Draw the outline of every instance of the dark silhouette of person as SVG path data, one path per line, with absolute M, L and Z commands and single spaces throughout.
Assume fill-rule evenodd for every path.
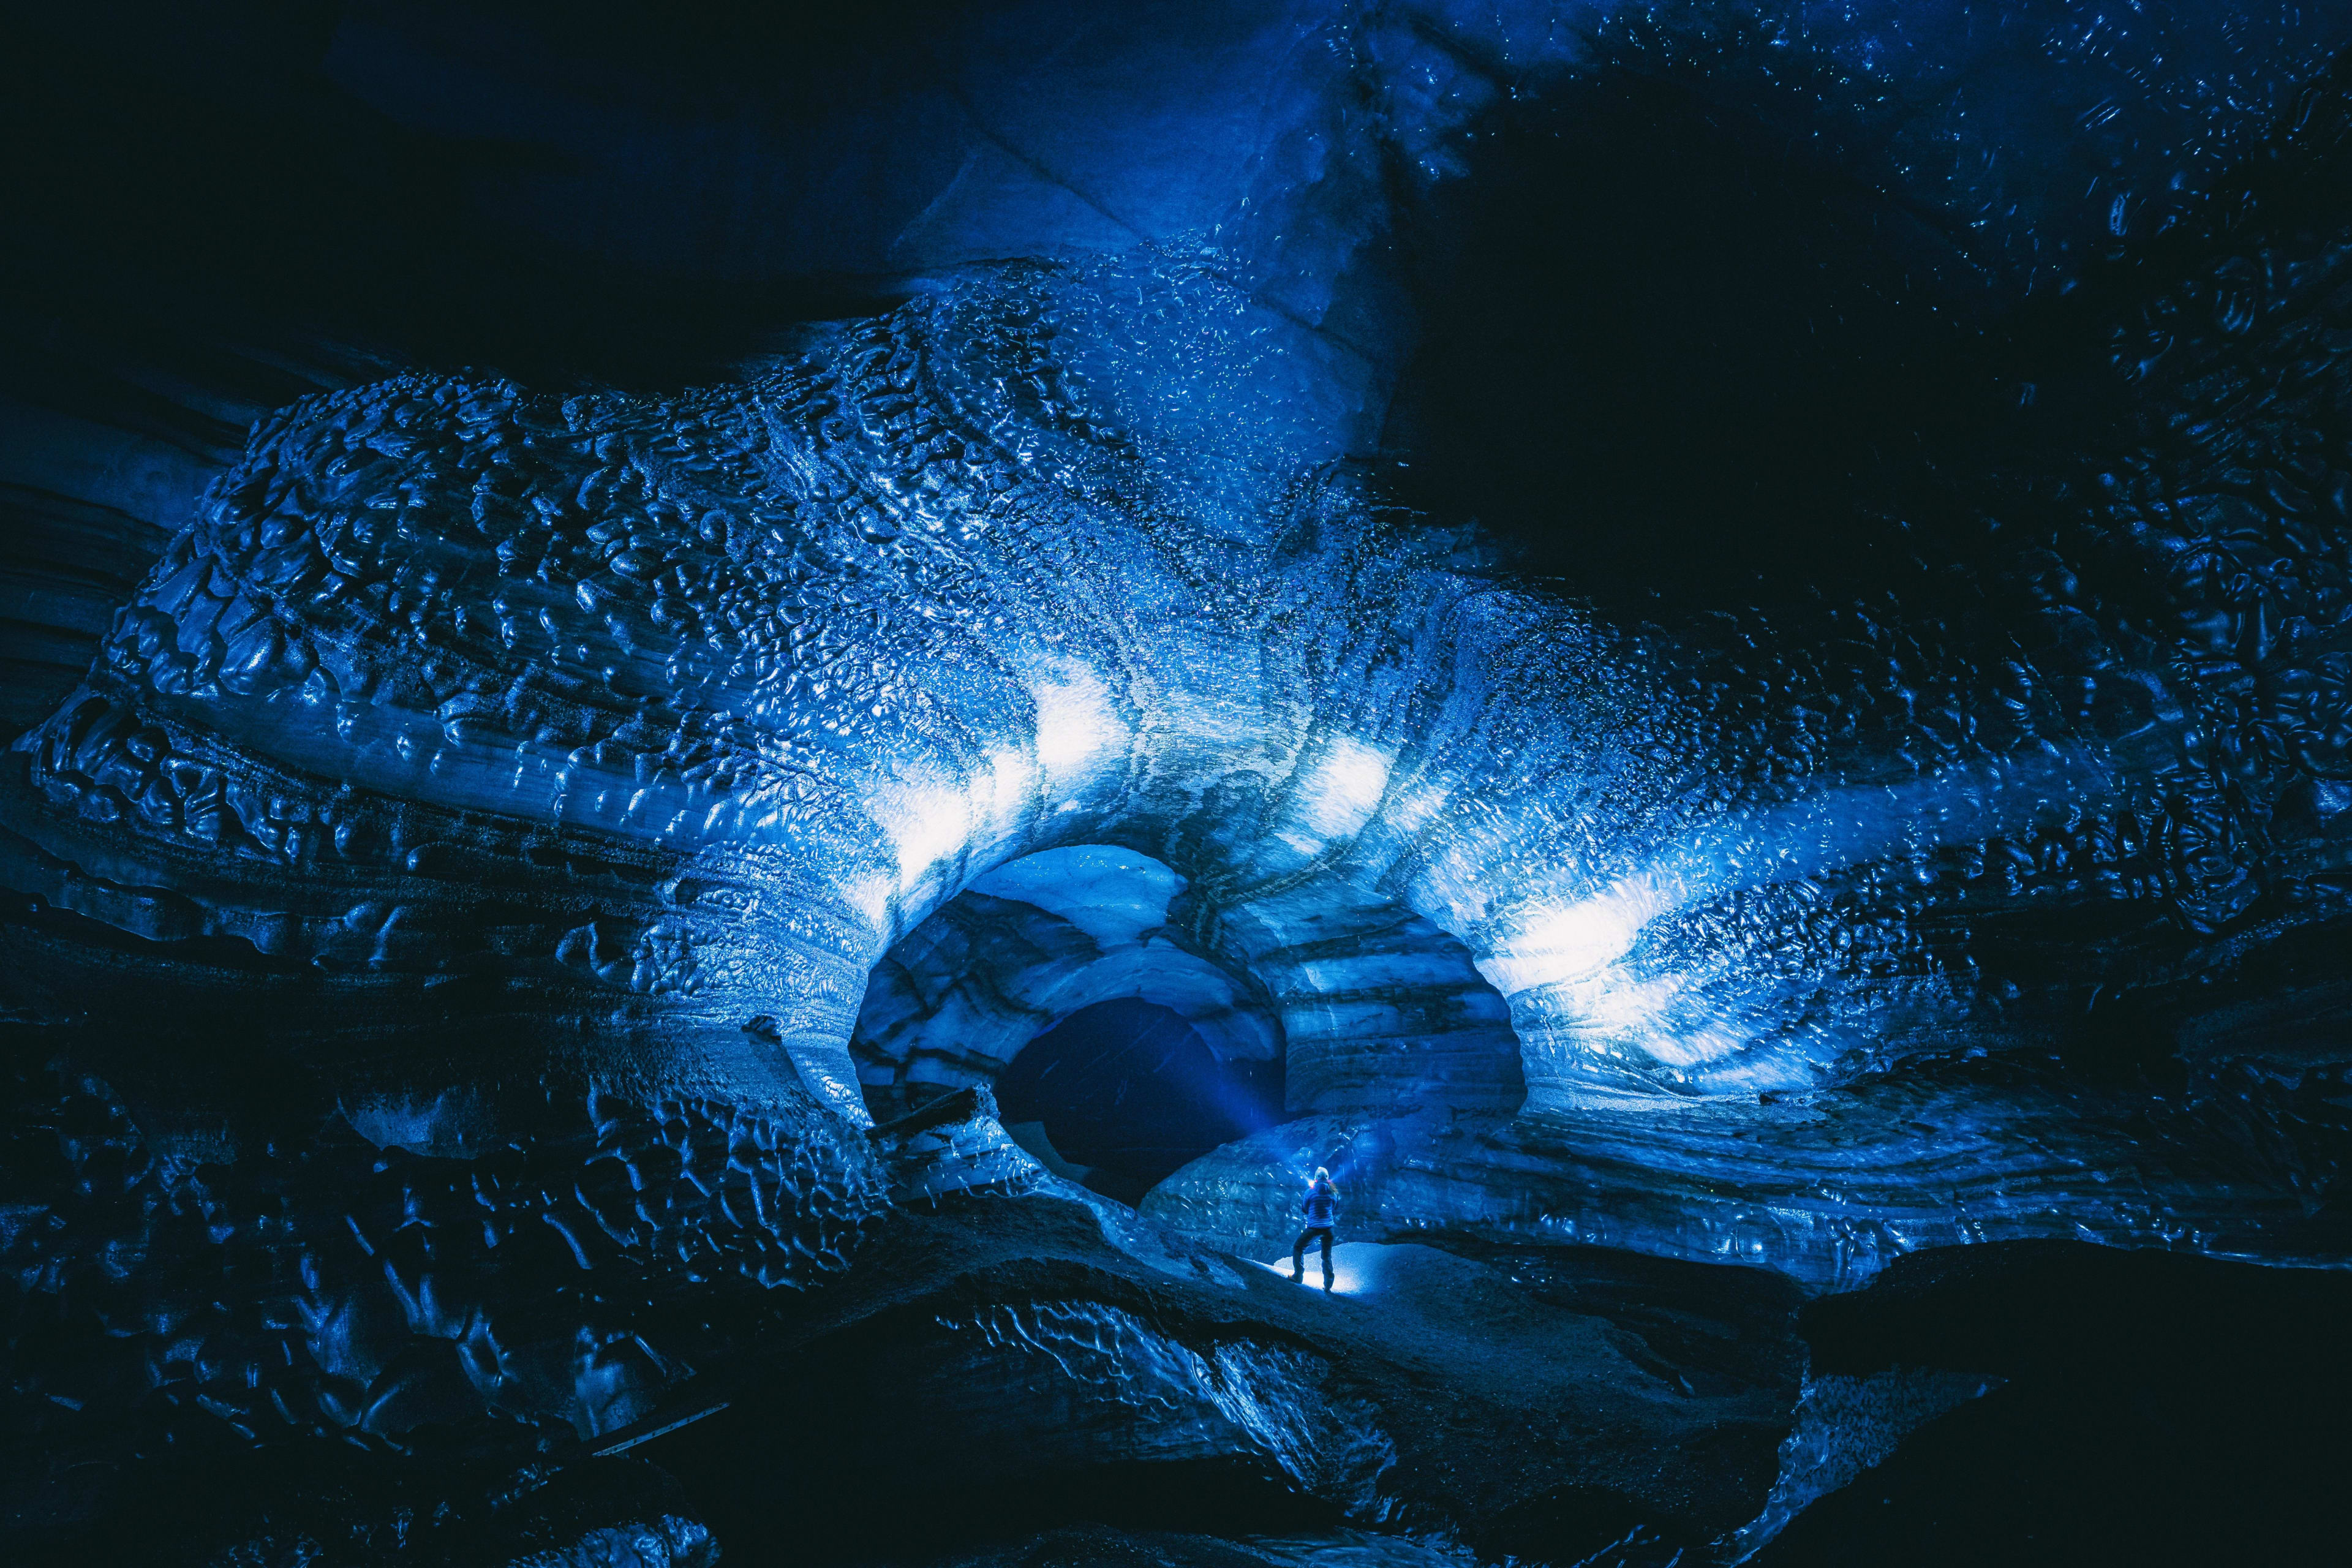
M 1332 1255 L 1338 1194 L 1326 1168 L 1318 1167 L 1302 1207 L 1306 1226 L 1295 1242 L 1293 1260 L 1293 1282 L 1303 1283 L 1305 1250 L 1310 1239 L 1319 1239 L 1325 1292 L 1332 1290 L 1334 1280 Z

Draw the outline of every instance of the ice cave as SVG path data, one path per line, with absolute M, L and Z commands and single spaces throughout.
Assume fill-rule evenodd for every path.
M 5 18 L 0 336 L 0 1560 L 226 1568 L 1562 1568 L 2352 1562 L 2352 5 L 2343 0 L 89 0 Z

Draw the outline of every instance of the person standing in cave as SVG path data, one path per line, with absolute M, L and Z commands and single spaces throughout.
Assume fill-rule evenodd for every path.
M 1294 1283 L 1304 1283 L 1305 1249 L 1312 1238 L 1320 1242 L 1324 1290 L 1328 1293 L 1333 1289 L 1334 1275 L 1332 1257 L 1338 1194 L 1326 1168 L 1318 1167 L 1301 1208 L 1306 1223 L 1294 1246 L 1293 1276 Z

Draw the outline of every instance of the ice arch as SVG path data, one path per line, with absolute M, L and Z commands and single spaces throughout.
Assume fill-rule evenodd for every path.
M 973 1083 L 992 1082 L 1024 1047 L 1074 1015 L 1114 999 L 1131 998 L 1165 1009 L 1188 1022 L 1219 1059 L 1273 1060 L 1281 1053 L 1281 1025 L 1244 969 L 1202 943 L 1171 920 L 1171 907 L 1185 881 L 1155 858 L 1112 846 L 1070 846 L 1024 858 L 987 873 L 895 944 L 870 977 L 851 1047 L 866 1101 L 877 1117 L 911 1111 L 931 1095 Z
M 866 1100 L 877 1113 L 911 1111 L 926 1094 L 992 1079 L 1028 1042 L 1079 1011 L 1121 996 L 1158 1005 L 1186 1019 L 1220 1058 L 1265 1060 L 1283 1056 L 1289 1111 L 1399 1113 L 1431 1106 L 1487 1112 L 1517 1110 L 1525 1089 L 1505 1002 L 1475 970 L 1466 949 L 1411 910 L 1325 875 L 1257 889 L 1204 875 L 1205 892 L 1154 858 L 1116 846 L 1069 846 L 1032 855 L 986 873 L 894 945 L 870 978 L 851 1046 Z
M 1858 1202 L 1876 1215 L 1925 1205 L 1871 1248 L 1952 1234 L 1967 1193 L 1990 1193 L 2008 1223 L 2143 1237 L 2175 1213 L 2242 1209 L 2224 1184 L 2140 1165 L 2152 1203 L 2063 1190 L 2028 1210 L 2002 1195 L 2134 1153 L 2122 1116 L 1960 1086 L 1939 1101 L 1947 1132 L 1920 1168 L 1903 1089 L 1853 1098 L 1831 1144 L 1804 1124 L 1759 1142 L 1758 1099 L 1843 1085 L 1928 1050 L 2052 1037 L 2087 984 L 2019 994 L 1937 952 L 1936 914 L 2013 897 L 2027 876 L 2105 855 L 2103 822 L 2143 826 L 2179 714 L 2125 693 L 2111 725 L 2079 724 L 2021 667 L 1984 668 L 1898 616 L 1834 611 L 1834 664 L 1738 620 L 1711 645 L 1622 626 L 1490 571 L 1468 541 L 1399 513 L 1339 449 L 1313 369 L 1200 258 L 1143 247 L 1114 262 L 991 268 L 878 318 L 810 329 L 800 357 L 680 395 L 535 395 L 503 381 L 411 375 L 299 404 L 267 422 L 114 625 L 86 685 L 17 746 L 0 855 L 31 901 L 30 992 L 142 1042 L 161 1012 L 179 1027 L 145 1062 L 153 1118 L 199 1117 L 226 1065 L 268 1079 L 273 1104 L 424 1103 L 455 1085 L 477 1091 L 486 1131 L 565 1085 L 824 1104 L 866 1121 L 851 1037 L 876 964 L 979 878 L 1041 851 L 1108 843 L 1150 854 L 1221 915 L 1215 942 L 1258 978 L 1292 1052 L 1291 1089 L 1341 1137 L 1444 1191 L 1400 1211 L 1546 1226 L 1673 1189 L 1625 1238 L 1664 1250 L 1750 1253 L 1833 1273 L 1853 1247 L 1843 1179 L 1867 1148 L 1894 1173 Z M 1368 953 L 1312 951 L 1329 923 L 1349 941 L 1388 930 L 1479 999 L 1470 1057 L 1498 1067 L 1503 1024 L 1463 962 L 1506 1003 L 1527 1103 L 1509 1146 L 1432 1143 L 1442 1118 L 1388 1127 L 1402 1102 L 1339 1007 Z M 1620 1201 L 1558 1158 L 1562 1136 L 1601 1148 L 1640 1192 Z M 1247 1184 L 1232 1181 L 1194 1207 L 1229 1235 Z M 1725 1185 L 1778 1194 L 1743 1218 L 1717 1202 Z M 1499 1114 L 1519 1089 L 1499 1070 L 1479 1089 Z M 1725 1108 L 1717 1124 L 1666 1121 L 1693 1101 Z
M 1633 647 L 1560 606 L 1448 563 L 1445 541 L 1398 528 L 1325 453 L 1241 308 L 1186 260 L 1146 255 L 1101 270 L 1013 269 L 846 329 L 754 382 L 666 399 L 531 396 L 509 384 L 411 376 L 298 405 L 268 425 L 120 619 L 89 686 L 27 739 L 29 884 L 54 906 L 163 942 L 226 938 L 292 981 L 285 1033 L 329 1032 L 355 994 L 387 1029 L 434 1023 L 427 1078 L 544 1044 L 551 1016 L 593 1041 L 592 1071 L 657 1083 L 804 1084 L 846 1114 L 863 1115 L 846 1042 L 873 964 L 971 879 L 1024 854 L 1076 842 L 1144 843 L 1196 879 L 1272 994 L 1345 993 L 1348 956 L 1309 951 L 1337 915 L 1504 982 L 1530 1093 L 1652 1069 L 1641 1040 L 1594 1035 L 1585 986 L 1642 923 L 1622 889 L 1673 831 L 1718 805 L 1690 784 L 1679 716 Z M 166 965 L 161 978 L 225 1016 L 235 984 Z M 1163 330 L 1139 342 L 1123 326 L 1129 295 L 1153 300 Z M 1340 1038 L 1351 1026 L 1294 1007 L 1286 1031 Z

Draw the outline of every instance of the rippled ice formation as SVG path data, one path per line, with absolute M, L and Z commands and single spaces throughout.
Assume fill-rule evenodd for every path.
M 1769 1265 L 1813 1283 L 1854 1283 L 1914 1247 L 2040 1235 L 2338 1265 L 2352 856 L 2352 465 L 2342 390 L 2352 337 L 2344 79 L 2298 13 L 2042 20 L 2028 73 L 1971 7 L 1698 17 L 1634 7 L 1307 8 L 1246 35 L 1256 153 L 1146 197 L 1108 125 L 1091 176 L 1052 95 L 965 107 L 993 140 L 877 258 L 923 274 L 895 309 L 814 326 L 717 384 L 661 395 L 414 372 L 304 400 L 268 416 L 111 626 L 83 686 L 14 745 L 0 789 L 0 877 L 16 895 L 5 1025 L 39 1037 L 11 1084 L 2 1255 L 57 1352 L 18 1391 L 47 1423 L 168 1384 L 230 1429 L 381 1440 L 487 1415 L 600 1441 L 740 1349 L 682 1303 L 782 1301 L 840 1274 L 877 1218 L 979 1190 L 1052 1190 L 992 1121 L 986 1086 L 1045 1027 L 1106 998 L 1167 1006 L 1223 1059 L 1283 1064 L 1283 1119 L 1178 1171 L 1143 1209 L 1225 1247 L 1279 1251 L 1303 1172 L 1338 1169 L 1354 1237 L 1464 1230 Z M 1603 579 L 1646 546 L 1592 451 L 1511 423 L 1441 475 L 1528 472 L 1594 573 L 1547 581 L 1522 570 L 1528 518 L 1469 510 L 1380 446 L 1382 409 L 1509 408 L 1517 384 L 1443 379 L 1413 334 L 1454 320 L 1379 260 L 1475 210 L 1496 116 L 1540 100 L 1572 132 L 1630 75 L 1769 128 L 1921 223 L 1918 298 L 1964 325 L 1963 376 L 2003 412 L 1885 463 L 1861 501 L 1886 558 L 1821 563 L 1822 591 L 1643 604 Z M 1386 1438 L 1264 1344 L 1203 1355 L 1079 1300 L 978 1303 L 931 1326 L 1008 1365 L 1077 1337 L 1166 1386 L 1165 1453 L 1255 1452 L 1370 1517 Z M 1167 1273 L 1215 1272 L 1150 1221 L 1097 1207 L 1108 1243 Z M 2107 72 L 2116 90 L 2053 127 L 2033 85 Z M 1046 202 L 1012 164 L 1023 145 L 1069 154 Z M 1482 337 L 1557 341 L 1519 295 Z M 1737 511 L 1681 542 L 1737 551 L 1761 523 Z M 1335 1458 L 1299 1436 L 1302 1409 L 1346 1438 Z
M 806 355 L 749 381 L 658 401 L 412 375 L 301 404 L 269 421 L 119 620 L 86 689 L 17 746 L 31 769 L 16 875 L 50 904 L 159 942 L 229 938 L 393 1019 L 436 1016 L 494 1052 L 534 1050 L 533 1011 L 553 1007 L 644 1081 L 803 1084 L 844 1116 L 864 1116 L 845 1042 L 870 970 L 894 941 L 982 872 L 1057 845 L 1124 844 L 1161 858 L 1187 882 L 1191 927 L 1249 983 L 1286 963 L 1294 1036 L 1342 993 L 1371 1000 L 1433 962 L 1454 994 L 1500 994 L 1528 1110 L 1817 1090 L 1916 1056 L 2047 1041 L 2116 973 L 2096 952 L 2024 991 L 1998 936 L 2045 902 L 2169 911 L 2193 927 L 2229 921 L 2266 886 L 2241 851 L 2255 804 L 2219 769 L 2177 667 L 2109 645 L 2077 611 L 2042 664 L 2106 660 L 2094 704 L 1997 633 L 1910 622 L 1894 602 L 1673 628 L 1622 625 L 1486 570 L 1317 447 L 1296 409 L 1299 368 L 1202 257 L 1148 250 L 1117 262 L 999 268 L 877 319 L 820 331 Z M 1364 1109 L 1452 1102 L 1447 1083 L 1417 1079 L 1408 1042 L 1352 1092 Z M 2266 874 L 2325 903 L 2336 849 L 2321 830 Z M 2135 959 L 2141 984 L 2231 961 L 2195 951 Z M 1402 920 L 1425 934 L 1385 961 L 1350 946 Z M 2296 733 L 2323 768 L 2342 742 L 2324 708 Z M 2138 523 L 2158 561 L 2179 559 L 2177 537 Z
M 1948 1027 L 1969 986 L 1930 958 L 1869 985 L 1839 983 L 1902 935 L 1868 914 L 1929 898 L 1948 856 L 2033 837 L 2118 800 L 2131 752 L 2159 742 L 2161 718 L 2103 745 L 2020 701 L 1998 731 L 1908 759 L 1936 731 L 1864 710 L 1835 783 L 1746 753 L 1777 726 L 1807 733 L 1799 694 L 1704 680 L 1700 658 L 1444 561 L 1339 469 L 1285 461 L 1280 367 L 1251 364 L 1247 313 L 1181 258 L 1071 273 L 1021 268 L 841 332 L 823 354 L 751 384 L 656 405 L 412 377 L 300 406 L 270 424 L 120 621 L 89 689 L 26 742 L 37 787 L 77 819 L 180 853 L 226 848 L 254 883 L 299 882 L 323 866 L 529 887 L 530 850 L 472 844 L 462 814 L 649 845 L 660 915 L 550 930 L 525 893 L 478 973 L 565 964 L 690 1026 L 772 1013 L 796 1065 L 846 1108 L 841 1010 L 888 940 L 982 868 L 1055 843 L 1137 840 L 1227 882 L 1321 881 L 1402 904 L 1456 938 L 1510 1004 L 1536 1104 L 1601 1085 L 1728 1091 L 1799 1086 L 1904 1026 Z M 395 898 L 353 899 L 331 910 L 124 911 L 153 934 L 241 934 L 268 957 L 334 967 L 437 957 L 434 913 Z M 1859 709 L 1875 681 L 1901 703 L 1900 628 L 1855 618 L 1845 684 Z M 1235 430 L 1213 447 L 1182 428 L 1192 401 L 1215 401 Z M 113 914 L 99 879 L 65 876 L 55 901 Z

